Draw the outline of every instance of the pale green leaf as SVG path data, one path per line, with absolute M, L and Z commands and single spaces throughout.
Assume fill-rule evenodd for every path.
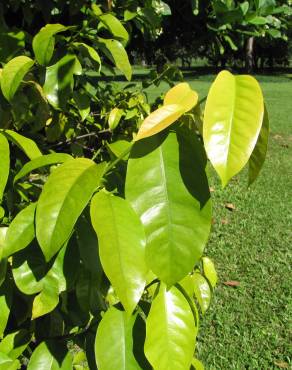
M 205 276 L 213 288 L 216 286 L 218 279 L 217 273 L 215 268 L 214 264 L 211 259 L 207 257 L 203 257 L 202 259 L 203 267 L 203 271 Z
M 1 77 L 1 86 L 2 92 L 5 98 L 10 102 L 14 96 L 23 78 L 31 68 L 35 62 L 31 58 L 24 56 L 17 56 L 11 60 L 4 66 Z
M 82 54 L 86 56 L 87 56 L 99 65 L 98 71 L 100 72 L 101 66 L 101 60 L 99 55 L 95 49 L 87 44 L 78 42 L 72 44 L 79 49 Z
M 123 114 L 123 110 L 118 108 L 113 108 L 110 113 L 108 119 L 108 123 L 110 130 L 112 130 L 113 131 L 118 125 Z
M 0 345 L 0 353 L 4 353 L 9 356 L 12 360 L 16 360 L 23 352 L 29 343 L 31 339 L 31 335 L 30 334 L 27 330 L 23 329 L 21 329 L 21 330 L 13 332 L 7 335 L 1 340 Z
M 123 46 L 119 41 L 112 39 L 105 39 L 99 38 L 98 41 L 104 45 L 108 50 L 112 56 L 114 62 L 117 68 L 124 74 L 127 79 L 127 80 L 131 80 L 132 74 L 132 68 L 129 61 L 127 53 Z
M 36 236 L 47 262 L 48 262 L 67 240 L 78 218 L 89 201 L 95 190 L 98 186 L 105 167 L 104 163 L 97 165 L 93 161 L 83 158 L 78 158 L 64 163 L 52 172 L 44 186 L 37 205 L 36 214 Z
M 44 65 L 48 65 L 53 55 L 55 43 L 55 35 L 60 32 L 67 30 L 68 28 L 60 24 L 48 24 L 42 28 L 33 39 L 32 45 L 35 56 L 39 64 Z
M 8 179 L 10 166 L 10 154 L 9 145 L 7 140 L 5 136 L 1 133 L 0 134 L 0 205 L 2 201 L 2 199 L 6 185 Z
M 68 350 L 65 345 L 57 341 L 47 341 L 45 342 L 41 342 L 34 351 L 31 357 L 28 365 L 26 370 L 72 370 L 72 354 Z
M 196 370 L 204 370 L 204 366 L 203 366 L 202 362 L 197 359 L 194 358 L 192 361 L 192 368 Z
M 35 319 L 44 315 L 52 311 L 57 305 L 59 301 L 59 295 L 55 285 L 44 284 L 43 287 L 42 291 L 34 298 L 32 310 L 32 319 Z
M 210 304 L 211 296 L 211 292 L 210 287 L 207 281 L 200 273 L 196 272 L 193 275 L 194 289 L 194 293 L 203 313 L 205 313 L 208 308 Z
M 169 126 L 180 118 L 184 113 L 184 109 L 182 105 L 178 104 L 173 104 L 169 105 L 165 105 L 159 108 L 150 114 L 143 122 L 135 138 L 135 141 L 149 137 L 154 135 L 160 132 Z
M 18 360 L 14 360 L 10 358 L 10 357 L 3 353 L 0 353 L 0 370 L 16 370 L 20 369 L 20 363 Z
M 26 154 L 28 158 L 33 159 L 37 157 L 42 156 L 42 154 L 37 145 L 34 141 L 26 137 L 21 135 L 18 133 L 11 130 L 0 130 L 0 132 L 4 134 L 7 138 L 8 140 L 12 142 L 16 145 Z
M 191 89 L 188 83 L 183 82 L 178 84 L 169 90 L 166 94 L 164 98 L 164 105 L 168 105 L 177 104 L 182 106 L 184 110 L 184 112 L 186 112 L 190 110 L 197 105 L 198 99 L 198 95 L 195 91 Z
M 262 92 L 258 83 L 253 77 L 245 75 L 234 76 L 229 71 L 224 71 L 219 73 L 216 79 L 213 83 L 209 92 L 205 108 L 203 131 L 203 135 L 206 152 L 211 162 L 221 179 L 223 187 L 227 184 L 229 180 L 241 170 L 248 161 L 256 144 L 262 124 L 264 109 L 263 97 Z
M 70 155 L 65 153 L 51 153 L 53 154 L 44 155 L 36 158 L 25 164 L 21 169 L 16 175 L 14 179 L 14 183 L 31 172 L 39 168 L 46 166 L 65 162 L 74 158 Z
M 142 294 L 145 286 L 147 270 L 145 263 L 145 235 L 143 227 L 138 217 L 127 201 L 123 199 L 101 191 L 92 198 L 90 211 L 92 223 L 98 237 L 99 243 L 99 251 L 101 262 L 105 272 L 127 312 L 132 313 Z
M 248 185 L 251 185 L 256 179 L 263 165 L 265 160 L 268 147 L 269 129 L 269 119 L 267 110 L 265 108 L 265 111 L 261 130 L 256 144 L 249 161 L 249 176 Z
M 119 310 L 113 307 L 111 307 L 104 315 L 98 327 L 95 342 L 95 350 L 96 362 L 99 370 L 111 370 L 115 369 L 124 370 L 139 370 L 140 368 L 134 357 L 133 350 L 133 343 L 132 332 L 135 319 L 135 316 L 128 317 L 125 312 Z
M 112 153 L 118 158 L 122 156 L 124 153 L 128 151 L 129 152 L 132 145 L 132 143 L 128 141 L 124 140 L 118 140 L 108 144 L 107 145 Z M 126 154 L 128 155 L 123 156 L 123 159 L 126 160 L 128 159 L 129 153 Z
M 185 370 L 190 368 L 195 346 L 195 341 L 197 330 L 192 311 L 185 297 L 177 288 L 173 287 L 166 291 L 166 286 L 162 284 L 158 294 L 152 303 L 150 311 L 147 318 L 146 325 L 145 355 L 155 370 L 163 370 L 167 369 L 180 370 Z
M 145 140 L 137 142 L 132 149 L 128 165 L 126 181 L 126 197 L 130 202 L 144 225 L 147 239 L 146 250 L 146 261 L 149 267 L 159 278 L 170 286 L 178 282 L 191 271 L 200 258 L 209 235 L 211 223 L 211 203 L 207 178 L 205 171 L 205 162 L 203 149 L 201 144 L 192 131 L 179 129 L 177 134 L 171 132 L 166 139 L 161 135 L 157 135 Z
M 36 203 L 32 203 L 18 213 L 11 223 L 6 234 L 2 255 L 4 257 L 8 257 L 18 251 L 23 249 L 28 246 L 35 237 L 34 222 L 34 217 L 35 213 Z

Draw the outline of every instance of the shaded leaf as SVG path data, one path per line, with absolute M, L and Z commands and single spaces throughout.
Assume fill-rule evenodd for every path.
M 128 42 L 129 38 L 129 34 L 125 28 L 122 24 L 116 17 L 109 13 L 105 14 L 103 14 L 99 16 L 99 18 L 105 27 L 111 32 L 113 36 L 120 39 L 125 40 L 125 42 Z
M 115 369 L 124 370 L 137 370 L 141 369 L 135 359 L 133 352 L 133 341 L 132 334 L 135 316 L 127 316 L 126 313 L 115 308 L 112 307 L 107 310 L 98 326 L 95 343 L 95 350 L 96 362 L 99 370 L 111 370 Z
M 33 159 L 37 157 L 42 156 L 42 154 L 37 145 L 34 141 L 11 130 L 0 130 L 0 132 L 4 134 L 7 138 L 8 140 L 12 142 L 20 148 L 28 157 L 28 158 Z
M 83 54 L 87 56 L 99 65 L 98 71 L 100 72 L 101 66 L 101 60 L 99 55 L 96 50 L 92 47 L 84 43 L 77 42 L 72 44 L 79 49 Z
M 83 121 L 86 119 L 90 112 L 90 99 L 85 93 L 77 92 L 73 92 L 73 98 L 75 102 L 82 120 Z
M 265 106 L 264 116 L 261 130 L 255 147 L 250 158 L 249 163 L 248 185 L 251 185 L 256 179 L 264 163 L 267 151 L 268 146 L 269 128 L 269 120 L 268 113 Z
M 48 262 L 61 247 L 69 237 L 74 225 L 99 184 L 105 165 L 101 164 L 97 165 L 93 161 L 83 158 L 78 158 L 64 163 L 55 169 L 44 186 L 37 205 L 36 214 L 36 235 L 47 262 Z

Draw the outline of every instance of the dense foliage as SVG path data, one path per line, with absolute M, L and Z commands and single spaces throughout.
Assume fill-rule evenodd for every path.
M 0 261 L 0 369 L 27 368 L 31 370 L 97 368 L 101 370 L 126 369 L 202 369 L 202 364 L 194 356 L 200 314 L 208 308 L 217 277 L 213 262 L 202 254 L 211 228 L 211 201 L 206 170 L 207 156 L 225 186 L 245 165 L 249 165 L 249 185 L 255 180 L 265 158 L 268 136 L 268 121 L 261 90 L 256 80 L 250 76 L 235 76 L 225 70 L 217 76 L 208 95 L 203 116 L 199 95 L 183 82 L 172 87 L 161 100 L 150 106 L 142 90 L 126 82 L 121 89 L 116 88 L 107 78 L 118 68 L 128 81 L 133 73 L 125 47 L 129 42 L 133 9 L 123 9 L 124 22 L 119 20 L 119 12 L 111 11 L 112 2 L 100 6 L 88 2 L 81 10 L 80 21 L 74 25 L 70 23 L 48 23 L 32 36 L 28 32 L 35 18 L 25 25 L 26 31 L 3 29 L 1 34 L 6 43 L 1 55 L 0 136 Z M 58 2 L 59 6 L 47 12 L 40 6 L 38 10 L 44 19 L 61 15 L 67 3 Z M 146 1 L 145 13 L 161 14 Z M 154 78 L 155 82 L 169 76 L 164 72 Z M 11 10 L 7 5 L 2 12 L 4 16 Z M 140 21 L 147 23 L 137 8 Z

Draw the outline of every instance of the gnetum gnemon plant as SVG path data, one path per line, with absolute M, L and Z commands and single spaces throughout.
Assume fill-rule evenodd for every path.
M 199 326 L 199 309 L 202 315 L 207 309 L 217 277 L 212 261 L 203 254 L 211 226 L 211 201 L 206 170 L 208 159 L 218 174 L 224 186 L 247 165 L 249 169 L 249 185 L 255 180 L 265 158 L 268 136 L 268 119 L 261 90 L 256 80 L 248 75 L 234 75 L 227 71 L 220 72 L 211 86 L 203 112 L 196 92 L 186 83 L 179 83 L 167 92 L 161 105 L 150 114 L 142 96 L 130 96 L 138 118 L 130 128 L 126 123 L 126 111 L 132 106 L 120 106 L 112 109 L 106 122 L 110 138 L 98 143 L 99 152 L 83 158 L 79 151 L 63 153 L 46 146 L 47 140 L 37 139 L 41 132 L 48 132 L 52 121 L 74 109 L 83 121 L 90 111 L 89 99 L 84 91 L 74 95 L 74 88 L 83 70 L 74 50 L 80 50 L 99 64 L 98 55 L 87 45 L 76 42 L 67 54 L 50 64 L 54 49 L 55 34 L 64 31 L 61 25 L 47 25 L 34 39 L 32 45 L 36 57 L 16 56 L 3 67 L 1 78 L 2 100 L 15 105 L 15 94 L 20 94 L 30 86 L 37 90 L 39 99 L 54 112 L 42 127 L 34 129 L 35 141 L 19 133 L 17 128 L 0 126 L 0 195 L 2 200 L 0 238 L 0 336 L 0 369 L 17 369 L 23 366 L 30 370 L 72 369 L 127 370 L 141 369 L 174 370 L 203 369 L 203 365 L 195 356 L 196 337 Z M 124 49 L 120 42 L 98 40 L 105 47 Z M 127 128 L 127 139 L 113 133 L 125 124 Z M 112 49 L 114 60 L 122 55 Z M 69 92 L 64 101 L 62 91 Z

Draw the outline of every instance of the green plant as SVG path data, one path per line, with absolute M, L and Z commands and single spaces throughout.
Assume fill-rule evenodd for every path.
M 102 153 L 91 159 L 82 158 L 82 153 L 53 153 L 51 148 L 44 155 L 36 143 L 13 130 L 2 128 L 0 133 L 1 147 L 1 195 L 4 194 L 2 205 L 1 250 L 1 332 L 3 338 L 0 344 L 2 367 L 18 368 L 21 363 L 31 369 L 47 369 L 50 362 L 52 368 L 83 368 L 116 369 L 132 368 L 177 369 L 202 368 L 201 362 L 193 358 L 199 321 L 198 307 L 204 313 L 208 307 L 217 278 L 213 263 L 206 257 L 202 257 L 211 227 L 211 201 L 206 170 L 207 155 L 221 179 L 223 186 L 247 164 L 249 165 L 249 183 L 253 182 L 264 161 L 268 136 L 268 121 L 260 88 L 255 79 L 249 76 L 235 76 L 224 70 L 217 77 L 208 94 L 203 121 L 197 94 L 185 83 L 180 83 L 168 91 L 161 106 L 144 119 L 139 118 L 128 128 L 124 128 L 128 141 L 123 142 L 113 135 L 100 146 Z M 21 81 L 35 61 L 21 55 L 8 63 L 2 71 L 1 86 L 4 97 L 10 102 L 19 89 Z M 113 131 L 123 120 L 120 108 L 114 107 L 107 122 Z M 76 66 L 76 56 L 70 56 L 70 66 L 67 70 L 72 79 Z M 10 151 L 14 152 L 13 163 L 9 163 Z M 56 113 L 67 112 L 62 105 Z M 37 86 L 40 91 L 45 91 L 45 87 Z

